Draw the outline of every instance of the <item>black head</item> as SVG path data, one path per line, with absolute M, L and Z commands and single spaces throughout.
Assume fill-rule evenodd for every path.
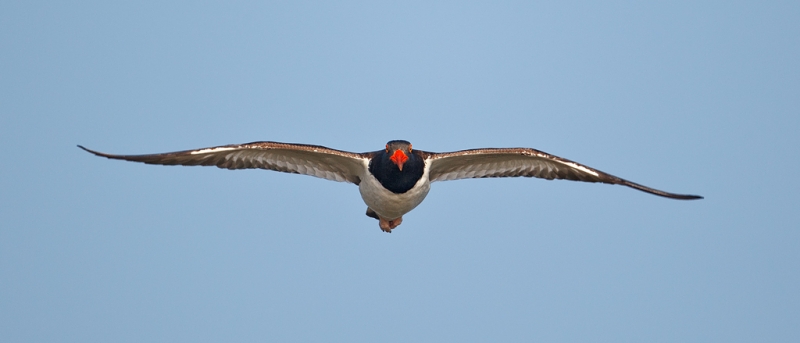
M 412 146 L 408 141 L 400 140 L 394 140 L 387 143 L 384 151 L 379 151 L 373 158 L 370 163 L 369 170 L 382 185 L 387 189 L 395 193 L 404 193 L 412 188 L 422 176 L 424 171 L 424 161 L 422 156 L 413 153 Z
M 387 143 L 385 149 L 386 154 L 388 154 L 390 161 L 398 167 L 401 172 L 404 165 L 408 160 L 411 156 L 412 146 L 410 142 L 402 140 L 392 140 Z

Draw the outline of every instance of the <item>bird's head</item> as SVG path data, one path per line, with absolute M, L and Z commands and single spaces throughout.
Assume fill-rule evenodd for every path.
M 394 140 L 386 143 L 386 151 L 392 163 L 395 163 L 401 172 L 404 164 L 410 158 L 412 150 L 412 146 L 410 142 L 402 140 Z

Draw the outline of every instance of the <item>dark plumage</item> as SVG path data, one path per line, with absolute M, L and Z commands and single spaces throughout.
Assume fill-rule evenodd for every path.
M 400 194 L 408 191 L 417 183 L 424 173 L 424 158 L 421 153 L 412 151 L 410 143 L 406 141 L 396 140 L 388 142 L 386 150 L 377 152 L 370 161 L 369 166 L 370 173 L 387 189 L 394 193 Z M 402 151 L 409 159 L 404 163 L 402 171 L 389 158 L 398 150 Z

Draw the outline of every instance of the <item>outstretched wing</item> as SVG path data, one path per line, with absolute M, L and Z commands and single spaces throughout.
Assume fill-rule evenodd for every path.
M 263 169 L 314 176 L 330 180 L 358 184 L 365 170 L 365 161 L 370 157 L 366 154 L 360 154 L 332 149 L 321 146 L 272 142 L 252 142 L 254 143 L 228 145 L 198 149 L 158 154 L 138 155 L 117 155 L 107 154 L 91 150 L 79 145 L 78 147 L 98 156 L 129 161 L 163 165 L 208 166 L 215 166 L 228 169 Z
M 529 148 L 485 148 L 443 153 L 425 153 L 430 162 L 430 170 L 429 177 L 431 181 L 441 181 L 471 178 L 502 177 L 536 177 L 550 180 L 557 179 L 624 185 L 649 193 L 669 198 L 686 200 L 701 199 L 701 196 L 669 193 L 637 184 L 572 161 Z

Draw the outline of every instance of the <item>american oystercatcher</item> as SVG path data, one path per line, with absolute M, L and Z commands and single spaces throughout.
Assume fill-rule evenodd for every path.
M 403 140 L 394 140 L 387 143 L 384 150 L 364 153 L 356 153 L 327 148 L 322 146 L 273 142 L 256 142 L 158 154 L 138 155 L 113 155 L 94 151 L 78 145 L 82 149 L 101 157 L 160 165 L 213 166 L 230 169 L 251 169 L 255 168 L 308 175 L 335 181 L 348 182 L 358 185 L 362 198 L 368 207 L 365 215 L 379 220 L 380 229 L 389 233 L 402 222 L 402 216 L 420 204 L 429 192 L 431 182 L 473 178 L 500 177 L 536 177 L 550 180 L 561 179 L 622 185 L 663 197 L 683 200 L 702 199 L 701 196 L 669 193 L 637 184 L 569 160 L 530 148 L 485 148 L 442 153 L 435 153 L 412 149 L 412 144 Z

